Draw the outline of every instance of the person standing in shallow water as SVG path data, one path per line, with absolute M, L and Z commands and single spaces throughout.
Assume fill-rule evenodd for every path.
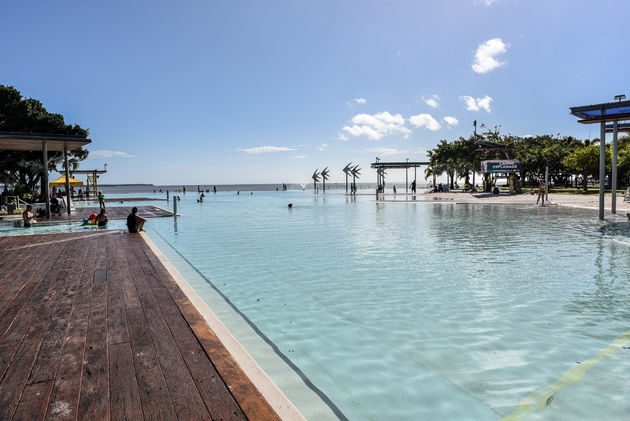
M 105 209 L 104 195 L 103 195 L 102 191 L 98 191 L 98 193 L 97 197 L 99 202 L 99 206 L 101 209 Z
M 538 204 L 542 197 L 542 202 L 541 206 L 544 206 L 545 196 L 546 191 L 547 187 L 545 183 L 543 182 L 542 181 L 539 185 L 538 196 L 536 204 Z

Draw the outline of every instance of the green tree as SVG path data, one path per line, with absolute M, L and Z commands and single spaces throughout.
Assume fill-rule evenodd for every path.
M 585 193 L 587 190 L 588 177 L 598 177 L 599 173 L 599 164 L 600 146 L 595 144 L 591 144 L 576 149 L 571 153 L 566 156 L 563 160 L 563 164 L 569 172 L 570 171 L 582 175 L 582 187 Z M 607 147 L 605 159 L 607 170 L 610 170 L 612 158 L 610 148 Z
M 62 115 L 48 112 L 40 101 L 30 98 L 23 98 L 20 92 L 12 86 L 0 85 L 0 131 L 11 132 L 63 134 L 83 136 L 88 136 L 88 130 L 76 125 L 66 124 Z M 14 186 L 15 193 L 21 196 L 28 195 L 34 196 L 41 179 L 44 167 L 41 152 L 37 151 L 1 151 L 0 156 L 0 182 Z M 70 169 L 76 169 L 81 161 L 88 157 L 88 151 L 82 148 L 68 152 Z M 59 171 L 63 166 L 63 152 L 49 152 L 48 171 Z

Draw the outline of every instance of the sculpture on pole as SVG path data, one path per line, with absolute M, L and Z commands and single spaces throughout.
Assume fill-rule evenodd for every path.
M 361 168 L 360 170 L 359 165 L 357 165 L 351 169 L 351 171 L 353 178 L 353 182 L 352 189 L 354 194 L 356 194 L 357 189 L 356 184 L 356 179 L 359 178 Z
M 328 168 L 327 167 L 323 170 L 322 170 L 320 174 L 322 178 L 323 186 L 323 191 L 325 194 L 326 188 L 326 181 L 328 180 L 329 172 Z
M 319 175 L 318 173 L 318 169 L 316 169 L 312 176 L 312 177 L 314 184 L 314 192 L 317 193 L 317 182 L 320 181 Z
M 345 172 L 346 180 L 345 187 L 346 195 L 348 192 L 348 177 L 351 172 L 351 167 L 352 162 L 348 163 L 343 169 L 344 174 Z

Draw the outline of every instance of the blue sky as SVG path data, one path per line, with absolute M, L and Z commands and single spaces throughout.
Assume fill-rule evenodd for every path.
M 330 167 L 332 181 L 343 181 L 342 167 L 351 160 L 367 168 L 377 155 L 386 160 L 425 160 L 424 152 L 441 140 L 470 135 L 473 119 L 490 127 L 500 124 L 502 132 L 521 135 L 553 133 L 588 138 L 590 127 L 577 124 L 568 107 L 608 101 L 617 93 L 629 94 L 627 74 L 629 65 L 626 23 L 621 19 L 630 12 L 630 2 L 619 0 L 589 2 L 576 0 L 330 1 L 192 1 L 2 2 L 0 83 L 15 86 L 23 95 L 41 100 L 49 111 L 62 113 L 68 121 L 90 129 L 92 156 L 81 165 L 89 170 L 107 163 L 109 171 L 100 182 L 111 183 L 198 184 L 307 182 L 315 168 Z M 367 170 L 363 179 L 370 182 L 376 177 Z M 393 173 L 392 180 L 405 178 Z

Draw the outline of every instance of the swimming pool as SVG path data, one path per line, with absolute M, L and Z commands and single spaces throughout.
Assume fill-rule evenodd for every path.
M 149 236 L 174 248 L 173 261 L 186 277 L 198 276 L 192 285 L 308 419 L 325 419 L 278 371 L 292 366 L 319 393 L 339 417 L 355 420 L 413 420 L 428 419 L 495 420 L 511 415 L 526 396 L 545 388 L 510 419 L 624 419 L 630 406 L 630 351 L 624 335 L 613 351 L 598 354 L 630 329 L 630 228 L 623 222 L 603 230 L 592 211 L 548 207 L 409 202 L 376 204 L 369 195 L 354 200 L 338 195 L 314 197 L 310 192 L 210 193 L 203 203 L 196 203 L 196 194 L 180 195 L 180 218 L 152 218 L 147 225 Z M 267 342 L 258 346 L 253 334 L 239 327 L 243 316 Z M 283 368 L 273 367 L 270 348 L 286 363 Z M 225 297 L 241 315 L 217 307 Z

